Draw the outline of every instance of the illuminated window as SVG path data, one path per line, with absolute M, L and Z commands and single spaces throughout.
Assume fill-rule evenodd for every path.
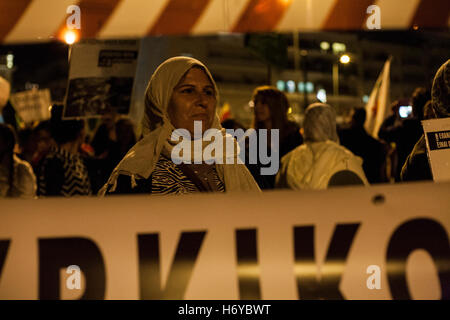
M 330 46 L 329 42 L 324 41 L 320 43 L 320 48 L 325 51 L 329 50 Z
M 278 80 L 276 84 L 277 89 L 281 91 L 284 91 L 285 89 L 285 82 L 281 80 Z
M 332 44 L 332 47 L 333 53 L 338 54 L 346 51 L 346 45 L 342 43 L 340 43 L 336 42 Z
M 287 86 L 287 90 L 290 94 L 291 93 L 295 92 L 295 82 L 291 80 L 290 80 L 286 82 Z
M 317 99 L 323 103 L 326 103 L 327 101 L 326 90 L 324 89 L 319 89 L 317 93 Z

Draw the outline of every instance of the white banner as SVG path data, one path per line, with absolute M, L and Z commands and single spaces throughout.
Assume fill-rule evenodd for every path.
M 50 90 L 48 89 L 38 90 L 34 89 L 16 93 L 11 95 L 11 101 L 14 108 L 18 114 L 25 123 L 30 123 L 34 121 L 39 121 L 48 120 L 50 117 L 50 113 L 51 99 Z
M 102 199 L 94 198 L 25 200 L 0 200 L 0 299 L 56 299 L 60 298 L 117 299 L 439 299 L 450 299 L 450 247 L 448 234 L 450 230 L 450 183 L 415 183 L 405 185 L 343 188 L 307 192 L 279 191 L 256 194 L 204 194 L 184 196 L 119 196 Z
M 434 181 L 450 181 L 450 118 L 446 118 L 442 119 L 422 120 L 427 146 L 427 151 L 430 163 Z

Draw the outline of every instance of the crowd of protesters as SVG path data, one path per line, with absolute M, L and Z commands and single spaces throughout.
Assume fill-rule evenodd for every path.
M 145 107 L 142 136 L 136 137 L 135 124 L 129 119 L 110 114 L 97 121 L 97 126 L 91 135 L 87 135 L 85 120 L 63 120 L 61 105 L 52 105 L 51 119 L 20 130 L 10 119 L 3 81 L 0 85 L 0 109 L 4 109 L 0 131 L 0 197 L 15 197 L 30 198 L 56 196 L 104 195 L 125 193 L 176 194 L 196 192 L 257 191 L 277 188 L 304 189 L 324 189 L 338 185 L 359 185 L 432 179 L 421 120 L 450 117 L 450 60 L 440 67 L 435 76 L 431 89 L 418 87 L 407 101 L 399 100 L 391 104 L 392 114 L 381 124 L 377 139 L 368 134 L 364 127 L 367 115 L 364 108 L 353 108 L 346 123 L 337 125 L 334 106 L 316 102 L 306 108 L 302 125 L 288 119 L 289 102 L 284 93 L 271 86 L 263 86 L 255 89 L 252 99 L 254 114 L 252 127 L 256 129 L 279 130 L 279 141 L 275 144 L 268 139 L 266 152 L 276 152 L 280 165 L 277 175 L 262 175 L 261 170 L 267 163 L 248 163 L 218 164 L 204 163 L 176 164 L 170 159 L 174 144 L 171 138 L 175 129 L 183 128 L 193 133 L 192 121 L 203 121 L 206 129 L 214 128 L 223 133 L 224 145 L 230 137 L 224 129 L 246 129 L 236 121 L 229 119 L 221 124 L 216 111 L 218 90 L 213 78 L 205 65 L 193 58 L 175 57 L 161 64 L 151 78 L 145 94 Z M 412 105 L 412 115 L 402 119 L 399 110 L 400 105 Z

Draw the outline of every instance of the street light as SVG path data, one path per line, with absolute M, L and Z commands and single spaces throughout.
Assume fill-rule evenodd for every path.
M 335 98 L 336 99 L 339 95 L 339 65 L 336 61 L 335 63 L 333 63 L 332 75 L 333 79 L 333 94 Z M 349 55 L 348 54 L 344 54 L 340 56 L 339 62 L 342 64 L 348 64 L 351 60 Z M 335 105 L 339 106 L 338 100 Z
M 342 55 L 340 58 L 340 62 L 343 64 L 348 64 L 350 61 L 350 57 L 346 54 Z
M 69 45 L 71 45 L 75 43 L 76 42 L 78 37 L 77 36 L 76 32 L 72 30 L 67 30 L 64 34 L 64 41 Z

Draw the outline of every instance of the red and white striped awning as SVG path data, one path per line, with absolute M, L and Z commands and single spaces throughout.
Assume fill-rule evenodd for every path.
M 48 41 L 54 38 L 58 38 L 65 27 L 68 15 L 65 11 L 69 5 L 76 4 L 81 8 L 81 38 L 118 38 L 139 37 L 151 35 L 192 34 L 204 34 L 222 32 L 237 32 L 337 30 L 351 30 L 364 29 L 367 17 L 366 8 L 374 3 L 381 8 L 381 29 L 408 29 L 414 26 L 421 28 L 448 28 L 450 24 L 450 0 L 444 0 L 78 0 L 0 0 L 0 43 L 14 43 Z

